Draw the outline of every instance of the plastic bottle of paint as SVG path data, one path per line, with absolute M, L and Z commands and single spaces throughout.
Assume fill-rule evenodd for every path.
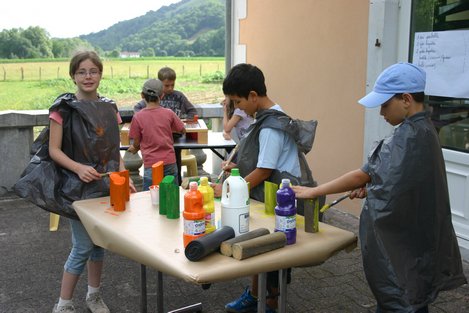
M 184 221 L 184 231 L 183 235 L 184 247 L 186 247 L 190 241 L 202 236 L 205 235 L 205 212 L 203 208 L 203 197 L 202 192 L 198 191 L 198 187 L 197 182 L 191 182 L 189 190 L 184 196 L 184 209 L 183 213 Z
M 206 234 L 213 232 L 216 229 L 215 224 L 215 211 L 214 196 L 214 192 L 213 188 L 209 185 L 208 181 L 208 177 L 200 177 L 200 184 L 197 189 L 202 193 L 203 197 L 203 206 L 205 213 L 205 230 Z
M 231 171 L 231 175 L 225 180 L 222 187 L 221 206 L 221 226 L 229 226 L 233 228 L 235 232 L 235 236 L 249 232 L 249 192 L 247 182 L 239 175 L 239 169 L 233 168 Z
M 297 232 L 296 225 L 296 217 L 295 196 L 295 192 L 290 188 L 290 179 L 282 179 L 280 189 L 276 192 L 277 204 L 275 208 L 275 231 L 280 231 L 285 233 L 287 238 L 287 245 L 294 244 L 296 241 L 296 236 Z

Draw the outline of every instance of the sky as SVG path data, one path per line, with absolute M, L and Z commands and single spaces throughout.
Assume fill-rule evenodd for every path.
M 31 26 L 38 26 L 44 29 L 54 38 L 70 38 L 104 30 L 118 22 L 135 18 L 140 16 L 152 10 L 156 11 L 163 6 L 167 6 L 174 3 L 180 2 L 182 0 L 132 0 L 127 2 L 123 1 L 108 0 L 24 0 L 4 0 L 1 5 L 0 12 L 0 32 L 6 29 L 21 28 L 25 29 Z

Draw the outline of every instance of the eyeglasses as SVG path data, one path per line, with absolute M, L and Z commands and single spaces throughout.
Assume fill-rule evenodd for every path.
M 77 72 L 76 71 L 75 75 L 81 78 L 85 78 L 88 75 L 93 78 L 99 77 L 98 76 L 102 73 L 98 70 L 91 70 L 88 72 L 84 70 L 81 70 Z

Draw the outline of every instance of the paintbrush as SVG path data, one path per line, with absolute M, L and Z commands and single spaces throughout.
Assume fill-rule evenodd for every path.
M 334 201 L 329 204 L 324 205 L 320 210 L 321 213 L 323 213 L 329 209 L 331 207 L 342 201 L 347 198 L 351 195 L 351 192 L 349 192 Z
M 226 164 L 229 164 L 233 158 L 238 149 L 239 145 L 237 144 L 231 152 L 231 154 L 230 154 Z M 222 169 L 222 170 L 218 176 L 216 182 L 218 184 L 223 175 L 224 171 L 224 169 Z
M 109 176 L 111 172 L 108 172 L 104 173 L 100 173 L 101 178 L 102 177 Z

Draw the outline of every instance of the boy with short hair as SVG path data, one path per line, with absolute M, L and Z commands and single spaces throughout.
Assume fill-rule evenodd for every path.
M 162 67 L 158 72 L 158 78 L 163 84 L 163 94 L 160 100 L 160 106 L 170 109 L 181 119 L 192 119 L 194 115 L 197 115 L 197 110 L 182 92 L 175 90 L 174 89 L 176 79 L 176 75 L 175 71 L 171 68 L 167 67 Z M 137 112 L 145 107 L 145 102 L 142 100 L 134 106 L 134 111 Z
M 377 79 L 373 91 L 358 101 L 362 105 L 367 108 L 381 107 L 380 113 L 388 123 L 396 127 L 392 136 L 378 142 L 375 148 L 369 153 L 368 160 L 362 168 L 349 172 L 338 178 L 314 188 L 293 186 L 297 198 L 315 198 L 319 196 L 353 190 L 351 197 L 366 197 L 360 219 L 360 240 L 365 274 L 370 287 L 377 300 L 377 313 L 390 312 L 428 313 L 428 304 L 434 301 L 440 291 L 452 289 L 467 283 L 462 270 L 461 257 L 452 222 L 444 159 L 436 130 L 431 121 L 429 112 L 425 112 L 424 95 L 426 76 L 422 69 L 410 63 L 398 63 L 387 68 Z
M 130 126 L 129 137 L 134 140 L 128 151 L 135 154 L 141 148 L 144 167 L 143 190 L 148 190 L 152 183 L 152 165 L 159 161 L 164 161 L 164 176 L 173 175 L 178 180 L 178 171 L 174 149 L 173 132 L 184 133 L 185 131 L 184 124 L 172 110 L 160 106 L 160 98 L 163 93 L 163 85 L 161 81 L 154 79 L 149 79 L 144 84 L 142 89 L 141 96 L 145 104 L 144 109 L 134 115 Z
M 251 116 L 255 116 L 256 120 L 248 135 L 241 141 L 238 153 L 237 163 L 224 164 L 224 169 L 229 170 L 235 167 L 239 168 L 241 176 L 250 184 L 251 197 L 262 202 L 264 198 L 264 181 L 269 180 L 280 184 L 282 176 L 299 180 L 301 173 L 297 146 L 293 137 L 283 130 L 273 127 L 278 114 L 284 115 L 281 107 L 268 97 L 263 72 L 258 68 L 250 64 L 238 64 L 231 69 L 223 83 L 223 92 L 233 102 L 235 107 L 242 110 Z M 241 297 L 225 306 L 226 312 L 247 312 L 257 309 L 258 280 L 257 275 L 252 278 L 252 291 L 247 286 L 245 291 Z M 278 271 L 267 273 L 267 288 L 269 295 L 267 301 L 266 312 L 274 312 L 277 306 L 278 290 Z M 215 185 L 216 195 L 220 196 L 220 185 Z

